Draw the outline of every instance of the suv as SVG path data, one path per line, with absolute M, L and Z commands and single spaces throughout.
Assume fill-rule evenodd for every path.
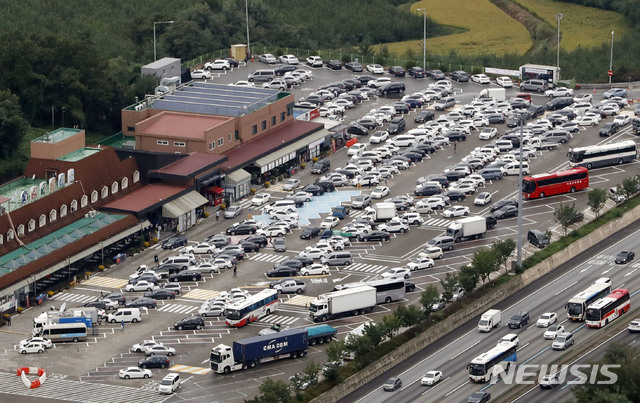
M 270 81 L 264 84 L 263 83 L 263 88 L 273 89 L 277 89 L 281 91 L 285 91 L 288 87 L 288 86 L 287 82 L 283 79 L 274 79 Z
M 521 91 L 525 91 L 542 93 L 549 89 L 547 81 L 536 79 L 528 80 L 521 83 L 520 88 Z
M 321 174 L 326 172 L 329 171 L 330 167 L 330 161 L 326 159 L 322 159 L 315 162 L 312 167 L 311 172 L 313 174 Z
M 425 77 L 425 73 L 423 69 L 421 67 L 413 66 L 415 67 L 411 67 L 407 70 L 407 74 L 412 77 L 417 78 L 423 78 Z
M 405 130 L 406 124 L 406 123 L 403 117 L 396 117 L 391 120 L 391 121 L 388 127 L 388 130 L 389 134 L 396 134 L 401 132 Z
M 520 311 L 512 316 L 508 324 L 509 328 L 520 328 L 525 325 L 529 323 L 530 319 L 529 313 L 526 311 Z
M 174 328 L 177 330 L 190 329 L 195 329 L 199 330 L 204 328 L 205 324 L 203 318 L 199 316 L 195 316 L 189 317 L 183 319 L 179 321 L 174 324 Z
M 399 66 L 392 66 L 394 67 L 390 67 L 388 71 L 392 76 L 404 77 L 406 74 L 406 73 L 403 67 Z
M 405 85 L 402 83 L 389 83 L 380 87 L 378 90 L 380 94 L 385 95 L 391 93 L 400 93 L 405 91 Z
M 170 394 L 174 392 L 179 388 L 181 383 L 180 379 L 180 375 L 176 373 L 172 373 L 165 376 L 160 383 L 158 388 L 159 393 L 166 394 Z
M 470 74 L 464 71 L 455 71 L 451 73 L 451 79 L 460 82 L 468 82 L 470 78 Z

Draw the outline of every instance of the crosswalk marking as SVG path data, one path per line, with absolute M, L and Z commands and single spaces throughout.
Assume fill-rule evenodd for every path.
M 213 298 L 219 295 L 220 291 L 205 290 L 199 289 L 194 289 L 183 295 L 182 299 L 183 298 L 189 299 L 206 300 Z
M 53 296 L 52 299 L 77 303 L 84 303 L 97 300 L 96 296 L 81 294 L 69 293 L 63 292 L 65 293 L 60 293 Z
M 284 304 L 301 306 L 305 306 L 315 299 L 316 297 L 311 296 L 307 296 L 297 295 L 287 300 L 283 300 L 282 303 Z
M 83 282 L 83 285 L 89 285 L 105 287 L 110 288 L 115 288 L 117 289 L 125 287 L 128 283 L 128 280 L 124 279 L 98 276 L 99 277 L 94 277 L 87 280 Z
M 260 323 L 276 323 L 282 325 L 289 325 L 295 322 L 300 318 L 296 317 L 278 315 L 270 315 L 265 317 L 258 320 L 257 322 Z
M 166 312 L 178 313 L 182 313 L 184 314 L 189 313 L 197 309 L 197 306 L 178 304 L 167 304 L 157 308 L 157 311 Z
M 256 254 L 249 257 L 250 260 L 254 260 L 268 262 L 273 262 L 275 263 L 283 261 L 288 259 L 288 257 L 287 256 L 271 254 L 261 253 L 256 253 Z
M 355 271 L 375 273 L 380 273 L 388 270 L 389 268 L 388 266 L 376 265 L 361 263 L 355 263 L 348 266 L 342 270 Z
M 426 219 L 422 225 L 420 226 L 429 226 L 444 227 L 448 227 L 450 223 L 451 225 L 451 220 L 444 219 L 430 218 L 431 219 Z
M 193 374 L 205 375 L 211 372 L 211 368 L 201 367 L 197 367 L 182 365 L 175 365 L 169 368 L 170 371 L 182 372 L 185 372 Z

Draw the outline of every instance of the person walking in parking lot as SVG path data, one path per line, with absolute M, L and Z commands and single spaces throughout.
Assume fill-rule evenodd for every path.
M 235 265 L 233 268 L 233 277 L 237 277 L 237 268 Z
M 457 142 L 454 142 L 454 148 L 453 146 L 454 152 L 454 154 L 456 154 L 457 148 Z
M 216 221 L 219 221 L 220 213 L 219 209 L 217 212 L 216 210 Z
M 122 331 L 124 331 L 125 325 L 125 323 L 123 319 L 121 322 L 121 327 Z

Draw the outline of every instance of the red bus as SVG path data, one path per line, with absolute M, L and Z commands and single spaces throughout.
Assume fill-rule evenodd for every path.
M 616 289 L 609 295 L 595 302 L 588 307 L 586 313 L 586 325 L 589 327 L 601 328 L 626 312 L 630 309 L 630 297 L 628 289 Z
M 522 189 L 524 198 L 529 199 L 541 198 L 547 196 L 571 192 L 572 193 L 578 190 L 583 190 L 589 186 L 588 169 L 583 167 L 577 167 L 564 171 L 560 171 L 552 173 L 547 173 L 524 177 Z

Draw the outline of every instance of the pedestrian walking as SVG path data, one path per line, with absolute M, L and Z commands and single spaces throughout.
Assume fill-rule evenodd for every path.
M 234 266 L 233 271 L 233 277 L 237 277 L 237 268 L 238 267 Z
M 156 266 L 158 266 L 159 260 L 159 258 L 157 254 L 155 255 L 154 256 L 154 262 Z
M 219 221 L 220 213 L 219 209 L 216 213 L 216 221 Z
M 454 155 L 456 153 L 457 149 L 457 142 L 454 142 Z
M 7 317 L 7 322 L 8 326 L 11 326 L 11 317 L 10 313 Z
M 121 322 L 121 327 L 122 331 L 124 331 L 125 325 L 125 323 L 123 319 Z

